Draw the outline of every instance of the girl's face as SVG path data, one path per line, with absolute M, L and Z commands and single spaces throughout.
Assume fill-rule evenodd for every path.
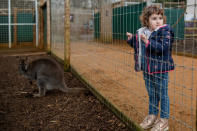
M 149 26 L 150 30 L 154 31 L 154 30 L 158 28 L 158 27 L 163 25 L 163 16 L 160 14 L 152 14 L 149 18 Z

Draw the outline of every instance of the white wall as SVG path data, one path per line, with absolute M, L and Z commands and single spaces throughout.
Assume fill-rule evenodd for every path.
M 185 19 L 186 21 L 189 20 L 197 19 L 197 7 L 196 3 L 197 5 L 197 0 L 187 0 L 187 6 L 186 10 Z

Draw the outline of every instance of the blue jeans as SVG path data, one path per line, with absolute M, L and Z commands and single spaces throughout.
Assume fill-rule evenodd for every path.
M 160 103 L 160 118 L 163 118 L 168 119 L 169 117 L 169 104 L 168 87 L 168 73 L 161 73 L 153 74 L 149 74 L 145 72 L 142 74 L 144 75 L 145 85 L 148 93 L 149 99 L 149 114 L 158 115 L 159 111 L 159 101 Z

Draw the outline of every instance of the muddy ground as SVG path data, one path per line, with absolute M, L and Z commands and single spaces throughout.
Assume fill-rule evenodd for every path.
M 71 94 L 66 94 L 62 92 L 58 91 L 53 91 L 47 92 L 46 96 L 41 98 L 33 98 L 30 94 L 37 92 L 38 89 L 35 83 L 31 84 L 29 82 L 27 79 L 19 75 L 18 69 L 18 59 L 15 57 L 4 57 L 0 56 L 0 130 L 5 131 L 12 130 L 16 131 L 45 130 L 49 130 L 53 131 L 57 130 L 70 131 L 82 130 L 91 131 L 125 131 L 129 130 L 116 116 L 90 93 L 77 95 Z M 65 72 L 65 80 L 69 88 L 75 88 L 73 87 L 83 88 L 87 88 L 80 81 L 69 72 Z M 43 56 L 31 56 L 30 59 L 34 59 Z

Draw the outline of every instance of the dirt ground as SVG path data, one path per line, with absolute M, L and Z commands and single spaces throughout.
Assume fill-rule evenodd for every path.
M 71 66 L 90 84 L 104 97 L 114 105 L 119 110 L 138 125 L 148 113 L 148 98 L 146 88 L 145 89 L 142 73 L 134 71 L 133 50 L 125 44 L 112 44 L 99 42 L 85 41 L 87 42 L 80 41 L 80 42 L 71 42 Z M 175 70 L 169 73 L 169 86 L 168 88 L 170 100 L 170 118 L 169 122 L 171 131 L 187 131 L 196 130 L 196 109 L 197 67 L 197 59 L 195 58 L 175 55 L 174 53 L 173 58 L 176 65 Z M 51 93 L 41 100 L 51 98 L 55 104 L 47 104 L 45 105 L 52 115 L 47 117 L 43 122 L 39 123 L 40 127 L 49 129 L 49 126 L 54 126 L 61 125 L 62 115 L 61 116 L 63 110 L 63 116 L 66 111 L 71 110 L 65 108 L 69 106 L 63 106 L 59 104 L 62 100 L 67 105 L 69 105 L 68 98 L 73 97 L 72 95 L 68 97 L 60 92 L 55 92 L 55 94 Z M 24 102 L 24 98 L 29 103 L 29 99 L 35 103 L 35 99 L 24 96 L 26 92 L 33 92 L 36 87 L 26 88 L 29 84 L 25 79 L 23 83 L 22 78 L 20 77 L 21 85 L 25 84 L 27 85 L 22 87 L 18 94 L 16 89 L 15 91 L 15 98 L 20 97 Z M 64 55 L 63 48 L 58 47 L 52 48 L 52 52 L 57 56 L 63 59 Z M 107 126 L 107 128 L 93 128 L 91 129 L 112 130 L 128 130 L 123 127 L 117 128 L 113 126 Z M 36 125 L 32 121 L 22 127 L 32 127 L 28 125 Z M 28 110 L 30 108 L 33 110 L 42 108 L 40 107 L 28 106 Z M 32 115 L 27 115 L 26 119 L 20 120 L 18 121 L 27 121 L 28 117 L 37 118 Z M 14 73 L 10 79 L 16 80 L 17 73 Z M 32 113 L 21 108 L 20 104 L 19 104 L 21 112 Z M 73 128 L 79 131 L 79 129 L 90 130 L 86 125 L 87 128 Z M 10 88 L 8 94 L 13 94 L 10 96 L 14 96 L 14 94 Z M 58 113 L 51 111 L 51 107 L 54 107 Z M 75 108 L 82 104 L 81 101 L 76 104 Z M 6 114 L 0 107 L 1 115 Z M 69 123 L 63 123 L 64 127 L 68 127 Z M 110 123 L 114 120 L 110 119 L 106 121 Z M 1 107 L 8 107 L 8 104 L 5 104 Z M 58 99 L 58 102 L 55 101 L 56 97 L 63 99 Z M 6 77 L 1 80 L 8 81 Z M 12 84 L 12 86 L 7 86 L 12 88 L 16 84 Z M 76 122 L 76 117 L 71 120 Z M 57 110 L 56 104 L 61 111 Z M 39 118 L 35 120 L 38 124 Z M 88 97 L 83 95 L 82 95 L 79 97 Z M 44 123 L 47 125 L 40 126 Z M 58 45 L 63 45 L 60 42 Z M 87 108 L 88 112 L 91 109 Z M 12 122 L 13 125 L 17 122 Z M 4 72 L 7 76 L 9 74 Z M 88 96 L 89 98 L 94 96 Z M 76 99 L 80 99 L 77 96 Z M 16 116 L 15 114 L 10 116 Z M 65 129 L 71 129 L 70 127 Z M 16 121 L 17 116 L 14 120 Z M 74 116 L 79 116 L 71 114 Z M 67 98 L 62 97 L 61 95 Z M 5 89 L 5 87 L 1 89 Z
M 100 130 L 105 131 L 127 131 L 128 129 L 121 121 L 90 93 L 86 94 L 75 95 L 71 94 L 66 94 L 62 92 L 58 91 L 51 91 L 47 93 L 45 97 L 39 98 L 32 98 L 31 94 L 38 91 L 34 82 L 32 86 L 27 79 L 19 75 L 18 70 L 18 61 L 16 57 L 4 57 L 0 56 L 0 130 L 3 131 L 13 130 L 16 131 L 49 130 L 53 131 L 57 130 L 68 131 L 87 130 L 92 131 L 96 131 Z M 79 87 L 80 88 L 86 88 L 79 80 L 70 73 L 66 71 L 65 76 L 65 80 L 69 88 Z M 34 59 L 43 56 L 31 56 L 30 59 Z
M 78 73 L 82 76 L 100 93 L 108 100 L 133 121 L 139 124 L 148 113 L 148 97 L 143 78 L 142 72 L 135 72 L 134 70 L 133 49 L 126 44 L 122 43 L 112 43 L 114 44 L 98 42 L 87 41 L 85 42 L 72 42 L 71 47 L 71 65 L 76 69 Z M 169 73 L 169 85 L 168 89 L 170 101 L 170 130 L 175 131 L 186 131 L 195 130 L 196 114 L 196 107 L 197 69 L 197 59 L 183 56 L 173 55 L 174 60 L 176 65 L 175 70 Z M 63 53 L 59 50 L 57 50 L 57 55 L 61 56 Z

